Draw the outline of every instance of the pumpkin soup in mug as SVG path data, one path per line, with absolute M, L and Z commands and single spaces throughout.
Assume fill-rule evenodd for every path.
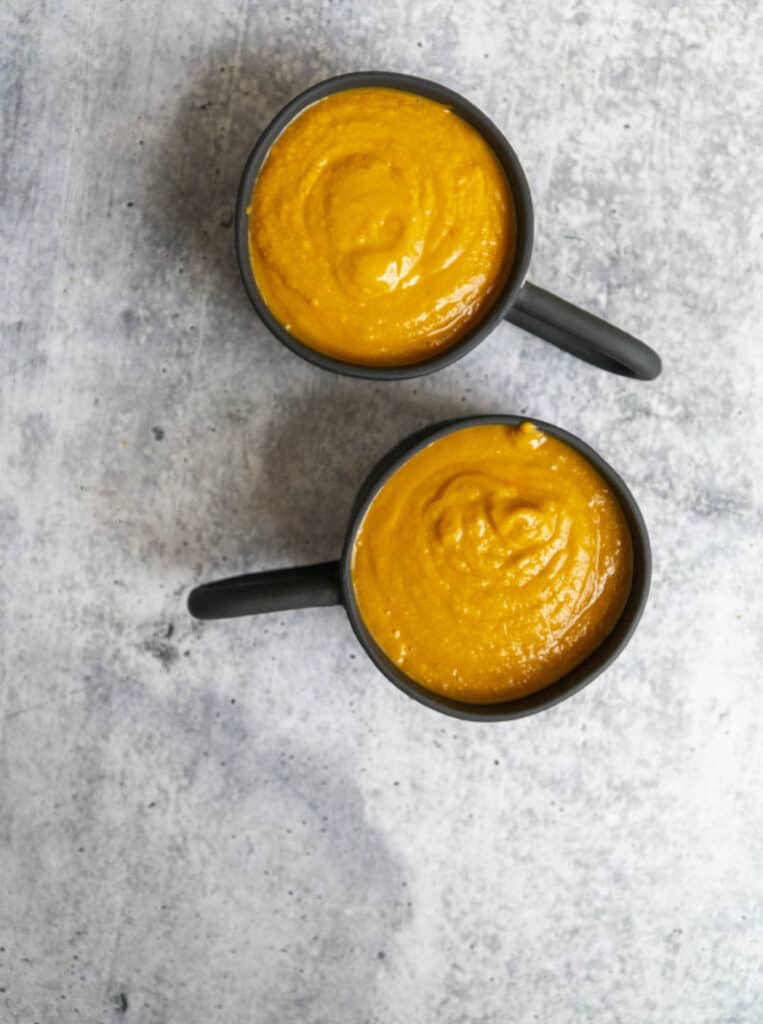
M 379 647 L 407 676 L 436 693 L 468 703 L 494 703 L 519 698 L 552 684 L 585 660 L 606 638 L 623 610 L 631 585 L 632 549 L 630 533 L 617 497 L 590 462 L 566 443 L 525 422 L 521 426 L 485 425 L 469 427 L 447 434 L 415 454 L 386 481 L 366 512 L 354 544 L 351 567 L 352 585 L 362 619 Z
M 411 364 L 427 360 L 455 344 L 484 317 L 508 277 L 515 249 L 515 211 L 509 186 L 498 159 L 481 134 L 444 104 L 399 89 L 365 87 L 338 92 L 314 103 L 292 121 L 273 144 L 256 181 L 248 210 L 249 252 L 257 288 L 274 316 L 301 342 L 332 358 L 372 366 Z

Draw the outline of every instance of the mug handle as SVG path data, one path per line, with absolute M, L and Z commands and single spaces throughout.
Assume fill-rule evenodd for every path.
M 188 610 L 193 617 L 204 620 L 227 618 L 310 607 L 338 605 L 342 603 L 339 560 L 310 565 L 243 575 L 203 584 L 190 592 L 187 602 Z
M 504 317 L 517 326 L 594 365 L 620 375 L 642 380 L 652 380 L 659 376 L 662 366 L 660 356 L 647 345 L 618 328 L 529 282 L 525 282 L 517 298 Z

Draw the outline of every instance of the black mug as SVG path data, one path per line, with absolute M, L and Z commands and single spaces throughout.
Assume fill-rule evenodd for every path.
M 318 606 L 343 605 L 359 641 L 375 665 L 404 693 L 431 708 L 462 719 L 478 721 L 498 721 L 519 718 L 551 707 L 582 689 L 608 667 L 627 645 L 639 621 L 648 597 L 651 575 L 651 551 L 647 529 L 635 499 L 619 475 L 597 453 L 577 437 L 547 422 L 530 419 L 538 428 L 564 442 L 584 456 L 602 476 L 619 500 L 632 538 L 633 568 L 629 595 L 614 628 L 588 658 L 556 682 L 532 694 L 514 700 L 491 704 L 470 704 L 434 693 L 405 674 L 380 648 L 362 620 L 354 594 L 351 577 L 352 554 L 358 531 L 368 508 L 388 479 L 411 457 L 437 439 L 468 427 L 499 424 L 515 426 L 528 421 L 528 416 L 490 415 L 452 420 L 422 429 L 404 440 L 384 456 L 362 485 L 352 510 L 340 561 L 249 574 L 200 585 L 188 595 L 188 610 L 197 619 L 219 619 Z
M 525 280 L 531 257 L 533 238 L 533 207 L 529 187 L 518 157 L 502 133 L 482 111 L 459 94 L 435 82 L 394 72 L 368 71 L 337 76 L 314 85 L 287 104 L 261 134 L 246 163 L 238 192 L 235 220 L 237 258 L 243 282 L 253 306 L 271 333 L 295 353 L 322 368 L 353 377 L 398 380 L 430 373 L 452 363 L 471 350 L 505 319 L 583 360 L 614 373 L 643 380 L 654 380 L 661 372 L 661 359 L 650 347 L 620 329 Z M 517 234 L 514 261 L 506 281 L 485 317 L 450 348 L 424 361 L 410 365 L 378 367 L 352 363 L 325 355 L 294 337 L 271 312 L 258 289 L 250 259 L 248 235 L 248 209 L 258 174 L 274 142 L 289 123 L 311 104 L 340 91 L 366 87 L 388 88 L 411 92 L 447 105 L 480 133 L 492 149 L 505 171 L 515 205 Z

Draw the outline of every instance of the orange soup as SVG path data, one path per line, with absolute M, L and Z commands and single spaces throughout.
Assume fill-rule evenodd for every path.
M 447 106 L 405 91 L 380 88 L 359 88 L 336 93 L 308 107 L 289 124 L 272 146 L 255 184 L 249 210 L 249 253 L 258 289 L 274 316 L 298 339 L 322 353 L 346 362 L 375 366 L 414 364 L 451 347 L 484 317 L 508 276 L 515 249 L 515 214 L 510 190 L 500 163 L 481 135 Z
M 578 665 L 599 646 L 618 620 L 630 590 L 633 554 L 629 530 L 616 495 L 587 459 L 565 443 L 526 422 L 519 427 L 500 425 L 470 426 L 440 438 L 410 458 L 383 486 L 365 515 L 355 542 L 351 563 L 353 589 L 363 621 L 382 650 L 408 676 L 438 694 L 471 703 L 491 703 L 515 699 L 550 685 Z

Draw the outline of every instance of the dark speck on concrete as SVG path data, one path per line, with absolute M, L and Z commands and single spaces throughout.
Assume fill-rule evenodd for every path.
M 128 332 L 134 329 L 137 325 L 138 319 L 134 311 L 130 308 L 126 308 L 121 312 L 120 317 L 123 325 Z
M 125 1014 L 128 1010 L 129 1006 L 129 1001 L 126 993 L 122 992 L 115 996 L 114 1002 L 117 1012 Z
M 382 960 L 386 959 L 386 955 L 385 951 L 382 950 L 377 953 L 377 959 Z
M 174 623 L 169 623 L 166 630 L 165 637 L 166 639 L 170 639 L 174 632 Z
M 153 426 L 151 429 L 155 440 L 159 441 L 163 440 L 165 436 L 165 432 L 163 428 L 159 426 Z
M 158 637 L 155 635 L 145 641 L 143 645 L 144 650 L 154 657 L 168 670 L 179 657 L 179 652 L 176 646 L 170 643 L 164 638 Z

